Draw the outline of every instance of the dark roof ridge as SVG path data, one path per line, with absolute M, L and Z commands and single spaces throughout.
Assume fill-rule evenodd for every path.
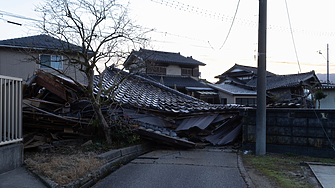
M 180 52 L 169 52 L 163 51 L 153 50 L 140 48 L 139 52 L 140 51 L 148 51 L 161 53 L 170 54 L 176 54 L 181 55 Z
M 38 34 L 40 35 L 35 35 L 4 40 L 0 40 L 0 47 L 15 48 L 20 48 L 25 49 L 27 48 L 37 50 L 50 50 L 54 51 L 55 50 L 64 50 L 69 52 L 80 51 L 82 50 L 82 47 L 71 43 L 49 35 L 45 34 Z M 91 50 L 88 51 L 91 52 Z

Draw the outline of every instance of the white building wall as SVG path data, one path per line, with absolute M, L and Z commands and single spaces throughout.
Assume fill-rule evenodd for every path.
M 324 88 L 323 93 L 327 95 L 326 98 L 320 100 L 320 109 L 335 109 L 335 88 L 331 89 L 325 89 Z M 316 103 L 316 108 L 318 108 L 318 100 Z
M 181 73 L 181 67 L 177 65 L 168 65 L 170 66 L 166 67 L 166 75 L 179 75 L 180 77 Z
M 221 104 L 221 99 L 223 98 L 227 98 L 227 104 L 234 104 L 235 102 L 234 96 L 224 93 L 219 91 L 220 102 Z
M 20 78 L 22 78 L 25 82 L 29 76 L 30 78 L 34 73 L 36 71 L 40 68 L 39 64 L 36 64 L 36 62 L 39 58 L 39 54 L 44 54 L 42 53 L 30 53 L 29 55 L 24 52 L 12 50 L 0 50 L 0 75 L 2 75 Z M 79 70 L 80 66 L 75 67 L 73 64 L 69 64 L 65 59 L 64 61 L 63 68 L 62 72 L 69 76 L 73 78 L 77 81 L 81 83 L 87 84 L 87 80 L 85 75 Z M 52 73 L 58 75 L 57 72 L 50 69 L 43 69 L 43 71 Z

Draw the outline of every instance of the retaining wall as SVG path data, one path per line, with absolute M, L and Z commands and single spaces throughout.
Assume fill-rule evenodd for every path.
M 335 111 L 333 110 L 295 109 L 267 109 L 266 126 L 266 141 L 267 145 L 266 152 L 283 153 L 288 153 L 311 156 L 322 157 L 328 157 L 333 158 L 335 157 L 335 153 L 327 137 L 328 136 L 331 142 L 335 144 Z M 242 144 L 244 150 L 255 150 L 256 134 L 256 109 L 248 109 L 240 113 L 244 116 L 243 121 L 243 139 Z M 327 135 L 326 137 L 325 131 Z
M 14 169 L 21 166 L 23 163 L 23 145 L 21 144 L 10 144 L 8 145 L 0 146 L 0 174 Z

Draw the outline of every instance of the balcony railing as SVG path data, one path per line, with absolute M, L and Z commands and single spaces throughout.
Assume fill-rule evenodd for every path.
M 5 76 L 0 75 L 0 146 L 16 142 L 19 142 L 23 140 L 22 137 L 22 78 L 17 78 Z

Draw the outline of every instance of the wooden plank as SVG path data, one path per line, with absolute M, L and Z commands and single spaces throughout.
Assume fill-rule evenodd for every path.
M 36 147 L 43 145 L 44 145 L 45 142 L 41 141 L 36 141 L 38 142 L 33 142 L 32 144 L 25 146 L 24 145 L 24 149 L 26 149 Z

